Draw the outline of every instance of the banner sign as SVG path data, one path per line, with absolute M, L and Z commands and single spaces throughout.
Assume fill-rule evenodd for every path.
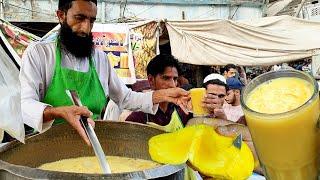
M 0 32 L 1 30 L 0 36 L 3 41 L 7 47 L 17 63 L 20 65 L 21 61 L 21 58 L 24 52 L 27 47 L 31 42 L 38 41 L 40 38 L 9 23 L 1 19 L 0 24 Z
M 125 84 L 132 84 L 136 82 L 136 78 L 134 68 L 132 53 L 129 46 L 129 26 L 125 24 L 95 24 L 92 31 L 93 40 L 95 47 L 105 52 L 107 57 L 107 58 L 116 71 L 118 76 L 122 79 Z
M 131 46 L 133 53 L 133 57 L 135 69 L 135 74 L 137 79 L 147 79 L 147 75 L 146 68 L 149 61 L 157 55 L 157 50 L 159 46 L 158 40 L 159 38 L 158 31 L 158 23 L 154 21 L 151 21 L 139 26 L 131 28 L 130 32 L 130 36 Z

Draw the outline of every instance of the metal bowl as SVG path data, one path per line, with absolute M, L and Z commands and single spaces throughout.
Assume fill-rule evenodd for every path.
M 25 144 L 15 141 L 8 144 L 0 148 L 0 179 L 183 179 L 184 175 L 184 170 L 185 164 L 179 165 L 162 165 L 156 168 L 133 172 L 108 174 L 107 175 L 99 174 L 74 173 L 53 171 L 41 170 L 36 168 L 42 164 L 57 161 L 62 159 L 89 156 L 95 156 L 92 148 L 87 146 L 74 129 L 67 124 L 54 126 L 49 130 L 42 134 L 38 134 L 27 138 Z M 153 136 L 163 133 L 163 131 L 144 125 L 133 123 L 105 121 L 96 121 L 95 131 L 106 155 L 120 156 L 134 158 L 138 158 L 147 160 L 151 160 L 148 150 L 148 140 Z

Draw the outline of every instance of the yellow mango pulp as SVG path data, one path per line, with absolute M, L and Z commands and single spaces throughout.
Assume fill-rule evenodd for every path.
M 231 179 L 245 179 L 251 175 L 254 167 L 254 158 L 248 146 L 243 142 L 240 150 L 233 145 L 233 138 L 221 136 L 215 132 L 211 126 L 203 125 L 194 125 L 172 133 L 162 134 L 149 139 L 149 151 L 152 159 L 160 163 L 173 164 L 178 164 L 185 163 L 188 159 L 194 168 L 203 174 L 214 178 Z
M 154 161 L 166 164 L 180 164 L 185 163 L 188 159 L 189 150 L 191 146 L 192 140 L 193 137 L 196 131 L 196 127 L 194 126 L 195 127 L 190 126 L 190 127 L 179 130 L 172 133 L 167 133 L 155 136 L 150 139 L 148 143 L 149 143 L 149 153 L 151 157 Z

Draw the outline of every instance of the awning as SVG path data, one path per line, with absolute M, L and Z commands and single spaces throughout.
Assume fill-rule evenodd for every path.
M 319 54 L 320 42 L 320 22 L 309 21 L 288 16 L 275 16 L 251 20 L 241 21 L 219 20 L 193 21 L 167 21 L 166 26 L 169 33 L 171 47 L 172 53 L 180 62 L 201 65 L 224 65 L 230 63 L 247 66 L 260 65 L 268 65 L 297 60 Z

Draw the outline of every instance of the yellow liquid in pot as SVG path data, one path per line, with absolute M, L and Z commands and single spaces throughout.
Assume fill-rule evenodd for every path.
M 83 173 L 98 174 L 102 173 L 98 160 L 96 157 L 77 157 L 79 158 L 75 158 L 65 159 L 49 163 L 44 164 L 38 167 L 40 169 L 44 170 L 59 171 L 66 172 Z M 140 159 L 123 157 L 115 156 L 107 156 L 107 160 L 110 166 L 112 174 L 113 173 L 118 173 L 138 171 L 154 168 L 159 166 L 161 165 L 157 163 L 152 161 Z

